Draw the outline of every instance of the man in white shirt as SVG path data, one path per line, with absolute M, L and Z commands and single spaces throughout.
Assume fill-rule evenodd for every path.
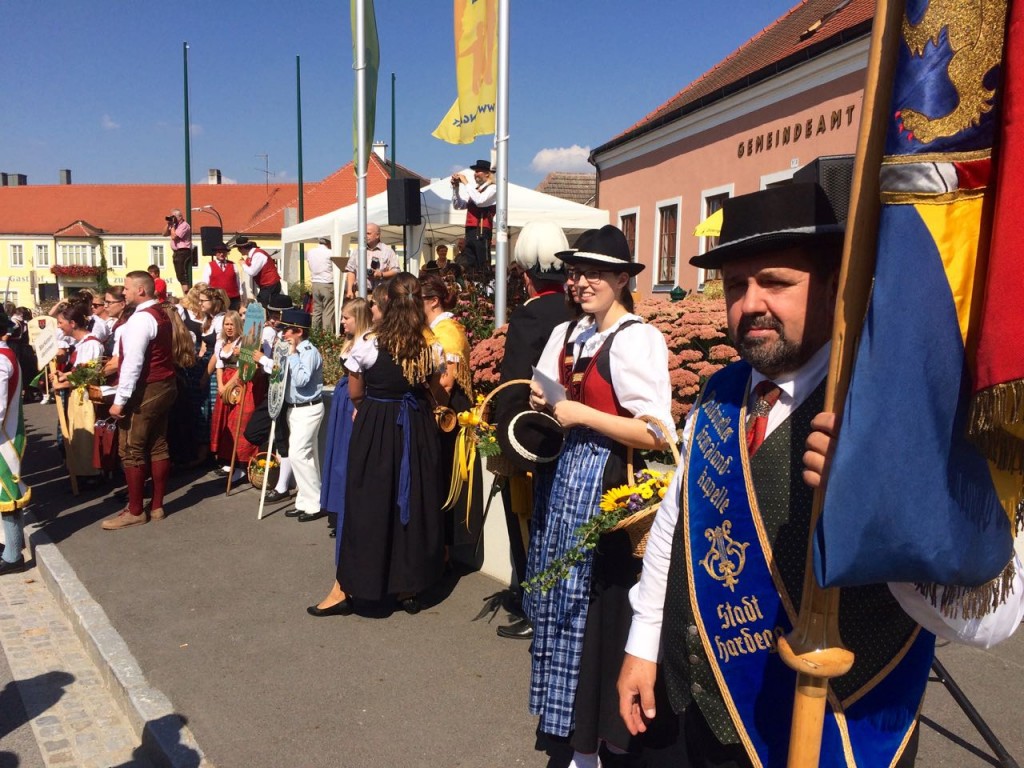
M 785 763 L 796 676 L 775 651 L 777 638 L 790 632 L 800 600 L 808 545 L 811 501 L 830 442 L 831 420 L 822 411 L 843 233 L 824 192 L 816 184 L 795 184 L 726 200 L 720 247 L 691 260 L 694 265 L 723 271 L 729 333 L 743 360 L 717 372 L 708 382 L 684 429 L 683 471 L 677 473 L 650 531 L 641 580 L 630 592 L 634 615 L 619 681 L 620 713 L 632 733 L 643 732 L 650 720 L 679 715 L 692 765 L 742 766 Z M 841 589 L 839 622 L 843 639 L 855 658 L 851 671 L 832 679 L 822 745 L 822 764 L 843 764 L 846 748 L 864 765 L 913 766 L 917 748 L 916 719 L 930 670 L 935 632 L 962 640 L 972 633 L 995 643 L 1020 623 L 1024 587 L 1019 577 L 1012 596 L 992 620 L 1001 630 L 965 631 L 964 622 L 947 621 L 914 590 L 880 584 Z M 805 441 L 815 449 L 805 457 Z
M 381 241 L 379 225 L 372 222 L 367 224 L 366 235 L 367 285 L 367 295 L 370 295 L 377 285 L 397 275 L 399 271 L 397 256 L 392 248 Z M 351 258 L 346 268 L 346 299 L 354 298 L 359 293 L 356 283 L 357 278 L 356 265 Z
M 333 254 L 331 240 L 325 237 L 318 240 L 318 245 L 310 250 L 306 255 L 310 271 L 313 307 L 312 318 L 312 327 L 320 327 L 337 333 L 338 329 L 335 326 L 334 268 L 331 259 Z
M 496 210 L 496 186 L 494 182 L 494 170 L 488 160 L 479 160 L 470 167 L 474 175 L 473 184 L 469 184 L 463 174 L 456 174 L 451 177 L 453 206 L 459 210 L 466 210 L 465 237 L 466 253 L 472 255 L 470 268 L 480 271 L 490 268 L 490 251 L 494 217 Z

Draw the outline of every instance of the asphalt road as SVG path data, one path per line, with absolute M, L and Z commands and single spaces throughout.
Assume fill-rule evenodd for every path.
M 422 614 L 310 618 L 304 609 L 324 597 L 333 580 L 334 546 L 323 520 L 304 524 L 284 517 L 282 504 L 260 522 L 256 521 L 257 494 L 246 486 L 225 498 L 222 480 L 203 474 L 174 475 L 166 520 L 118 532 L 102 531 L 97 523 L 120 507 L 106 489 L 72 497 L 54 445 L 55 416 L 51 406 L 27 406 L 30 438 L 26 467 L 36 503 L 33 511 L 132 650 L 150 683 L 168 695 L 211 761 L 222 768 L 245 766 L 556 766 L 562 761 L 535 750 L 535 722 L 526 711 L 529 670 L 528 642 L 497 639 L 494 629 L 507 615 L 478 617 L 488 598 L 504 586 L 478 573 L 450 578 L 433 591 Z M 1013 756 L 1024 761 L 1024 737 L 1018 703 L 1024 687 L 1024 632 L 988 652 L 959 647 L 942 648 L 938 654 Z M 919 766 L 992 766 L 989 749 L 942 688 L 932 682 L 925 704 Z

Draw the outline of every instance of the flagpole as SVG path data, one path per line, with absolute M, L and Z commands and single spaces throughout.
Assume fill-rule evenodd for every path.
M 357 218 L 358 234 L 357 279 L 359 296 L 366 299 L 366 287 L 367 255 L 365 234 L 367 225 L 366 188 L 367 160 L 366 111 L 366 84 L 367 54 L 365 46 L 365 0 L 353 0 L 356 5 L 356 79 L 357 131 L 357 166 L 356 170 L 357 188 Z
M 188 54 L 189 46 L 187 42 L 183 42 L 183 82 L 184 120 L 185 186 L 185 218 L 191 230 L 192 220 L 191 190 L 190 149 L 190 120 L 189 97 L 188 66 Z M 191 264 L 189 268 L 190 275 L 192 269 Z
M 297 121 L 298 197 L 298 222 L 302 223 L 304 219 L 304 188 L 303 165 L 302 128 L 301 72 L 300 56 L 296 54 L 296 99 Z M 301 291 L 305 291 L 305 276 L 304 243 L 299 242 L 299 280 Z
M 835 315 L 824 411 L 840 413 L 849 385 L 857 339 L 867 307 L 874 271 L 880 206 L 877 176 L 883 155 L 897 48 L 886 43 L 892 35 L 899 35 L 906 0 L 877 0 L 859 133 Z M 797 672 L 787 768 L 817 768 L 819 761 L 829 681 L 850 671 L 855 655 L 843 646 L 838 627 L 839 590 L 819 588 L 814 575 L 813 536 L 822 512 L 827 475 L 814 495 L 804 581 L 798 623 L 790 634 L 779 639 L 778 650 L 785 663 Z
M 495 254 L 495 320 L 495 327 L 505 325 L 507 310 L 507 281 L 509 245 L 508 238 L 508 117 L 509 95 L 508 86 L 509 64 L 509 0 L 498 0 L 498 63 L 495 136 L 497 170 L 496 175 L 497 193 L 496 197 L 495 228 L 496 245 Z

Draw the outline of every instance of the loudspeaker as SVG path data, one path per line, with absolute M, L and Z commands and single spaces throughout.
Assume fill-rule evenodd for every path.
M 418 179 L 412 178 L 392 178 L 387 180 L 388 210 L 388 224 L 406 226 L 417 225 L 421 224 L 420 188 Z
M 200 230 L 203 256 L 212 256 L 214 252 L 213 248 L 223 244 L 223 230 L 221 227 L 209 226 L 203 226 Z
M 848 216 L 851 193 L 854 158 L 853 154 L 819 157 L 795 173 L 792 178 L 793 182 L 815 182 L 823 188 L 839 221 L 844 223 Z

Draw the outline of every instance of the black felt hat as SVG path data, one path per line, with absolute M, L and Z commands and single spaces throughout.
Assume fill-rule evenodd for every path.
M 476 171 L 481 171 L 487 173 L 493 173 L 494 171 L 489 160 L 477 160 L 474 164 L 470 166 L 470 169 Z
M 554 254 L 569 266 L 594 266 L 606 271 L 623 272 L 633 276 L 642 272 L 646 265 L 633 261 L 628 242 L 620 229 L 612 225 L 605 225 L 591 234 L 588 230 L 581 238 L 576 249 Z
M 256 247 L 258 245 L 245 236 L 238 236 L 235 242 L 234 247 L 240 250 Z
M 503 456 L 519 469 L 528 472 L 534 472 L 541 466 L 554 462 L 560 454 L 564 445 L 565 429 L 548 413 L 526 410 L 514 415 L 507 423 L 498 427 L 497 437 Z
M 273 295 L 269 300 L 266 307 L 268 311 L 274 311 L 281 312 L 285 310 L 294 308 L 294 305 L 291 299 L 287 294 L 282 293 Z
M 799 246 L 807 247 L 842 244 L 845 228 L 838 220 L 835 212 L 824 190 L 817 183 L 793 183 L 725 200 L 723 208 L 723 219 L 719 245 L 714 249 L 690 259 L 690 264 L 698 267 L 716 269 L 729 261 Z

